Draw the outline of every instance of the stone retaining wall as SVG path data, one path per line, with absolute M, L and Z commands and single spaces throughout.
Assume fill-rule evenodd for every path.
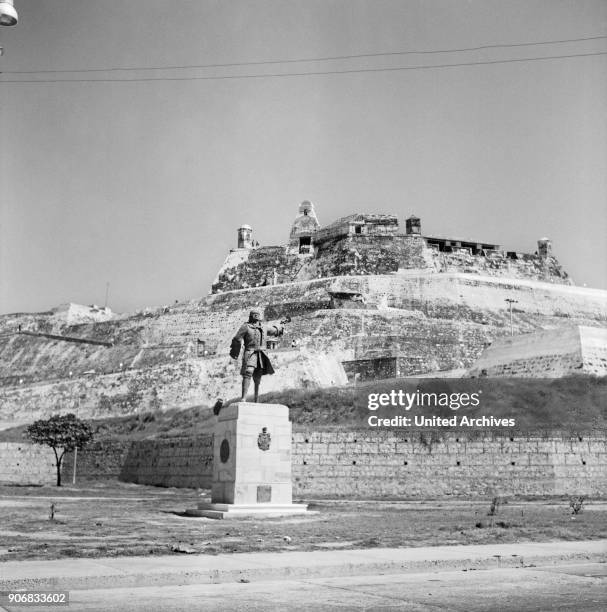
M 407 433 L 374 432 L 306 431 L 293 433 L 292 459 L 294 495 L 304 498 L 331 496 L 344 498 L 467 496 L 502 494 L 543 495 L 578 494 L 607 495 L 607 439 L 599 432 L 591 437 L 570 437 L 506 436 L 449 434 L 443 436 L 430 432 L 411 431 Z M 210 488 L 212 472 L 212 445 L 211 436 L 197 438 L 179 438 L 136 442 L 131 445 L 120 475 L 121 480 L 151 485 Z
M 145 440 L 132 443 L 125 458 L 120 475 L 120 479 L 127 482 L 160 486 L 173 487 L 210 488 L 212 477 L 213 451 L 213 443 L 211 435 L 194 438 L 172 438 L 153 440 Z
M 444 434 L 414 430 L 407 432 L 390 432 L 300 431 L 293 434 L 292 459 L 293 490 L 296 498 L 332 497 L 357 498 L 393 497 L 418 498 L 450 496 L 523 495 L 563 495 L 568 494 L 607 495 L 607 439 L 604 432 L 596 432 L 591 436 L 515 436 L 483 434 Z M 169 487 L 211 488 L 213 454 L 212 436 L 182 437 L 131 442 L 104 440 L 96 442 L 78 454 L 78 481 L 120 477 L 122 481 Z M 53 484 L 55 480 L 54 458 L 51 450 L 37 445 L 0 443 L 0 482 L 16 484 Z M 73 461 L 69 454 L 64 461 L 63 478 L 71 480 Z
M 45 484 L 52 485 L 56 483 L 55 455 L 50 447 L 23 442 L 15 443 L 6 442 L 0 444 L 0 484 L 37 485 Z
M 86 480 L 110 480 L 119 478 L 130 449 L 134 443 L 127 440 L 105 440 L 93 441 L 77 454 L 76 471 L 77 483 Z M 74 458 L 73 453 L 66 453 L 62 466 L 62 480 L 71 483 L 73 478 Z
M 407 434 L 327 431 L 294 434 L 293 453 L 294 494 L 300 497 L 329 496 L 356 498 L 367 497 L 427 497 L 453 495 L 469 496 L 502 494 L 541 495 L 578 494 L 605 495 L 607 491 L 607 441 L 604 437 L 576 438 L 507 437 L 448 435 L 412 431 Z

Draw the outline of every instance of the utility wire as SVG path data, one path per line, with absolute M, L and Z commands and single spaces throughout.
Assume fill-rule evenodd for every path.
M 507 59 L 503 60 L 491 60 L 485 61 L 398 67 L 369 68 L 323 71 L 279 73 L 265 73 L 242 75 L 204 76 L 182 77 L 142 77 L 126 79 L 109 78 L 89 79 L 45 79 L 11 80 L 0 80 L 0 83 L 38 83 L 101 82 L 115 82 L 119 83 L 134 82 L 169 81 L 191 81 L 251 79 L 328 75 L 364 73 L 425 70 L 482 65 L 490 65 L 562 59 L 607 55 L 606 51 L 577 54 Z
M 494 44 L 471 47 L 430 50 L 411 50 L 388 52 L 307 58 L 257 61 L 225 63 L 181 65 L 146 67 L 112 67 L 108 68 L 29 70 L 19 71 L 4 71 L 4 74 L 41 74 L 64 73 L 85 73 L 123 71 L 171 70 L 178 69 L 196 69 L 267 65 L 329 61 L 391 56 L 418 55 L 467 52 L 492 49 L 548 45 L 591 41 L 595 40 L 606 39 L 607 35 L 599 35 L 590 37 L 519 43 Z

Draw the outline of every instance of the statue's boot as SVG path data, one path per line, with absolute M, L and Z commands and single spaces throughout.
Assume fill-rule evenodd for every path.
M 242 388 L 241 401 L 246 401 L 246 398 L 249 387 L 250 387 L 251 379 L 246 377 L 243 377 L 242 382 Z

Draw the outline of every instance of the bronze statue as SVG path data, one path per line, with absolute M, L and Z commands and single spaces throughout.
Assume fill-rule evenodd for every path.
M 290 321 L 289 317 L 280 322 L 281 326 L 274 325 L 264 330 L 262 323 L 262 313 L 260 309 L 254 307 L 249 314 L 249 320 L 241 326 L 231 342 L 230 357 L 237 360 L 241 350 L 241 346 L 244 342 L 244 348 L 240 373 L 242 377 L 242 386 L 241 401 L 245 401 L 252 379 L 254 384 L 254 402 L 258 402 L 259 390 L 262 375 L 274 374 L 274 370 L 268 356 L 264 350 L 264 334 L 271 337 L 283 336 L 284 330 L 283 324 Z

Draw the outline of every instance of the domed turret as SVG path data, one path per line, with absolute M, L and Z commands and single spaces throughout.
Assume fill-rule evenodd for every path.
M 289 245 L 292 249 L 301 254 L 309 254 L 313 253 L 313 236 L 320 227 L 315 211 L 313 203 L 306 200 L 301 203 L 299 207 L 299 214 L 294 221 L 291 228 L 289 240 Z

